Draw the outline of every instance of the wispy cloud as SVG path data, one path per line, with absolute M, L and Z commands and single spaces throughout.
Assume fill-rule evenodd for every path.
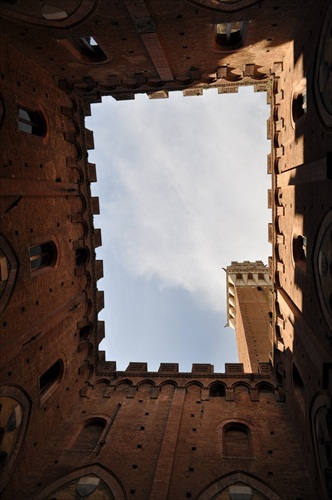
M 174 103 L 148 102 L 146 96 L 139 97 L 136 102 L 126 106 L 108 100 L 99 111 L 98 122 L 92 123 L 95 134 L 98 156 L 98 171 L 103 171 L 103 180 L 98 184 L 105 201 L 102 206 L 103 232 L 113 251 L 133 276 L 157 279 L 161 288 L 168 287 L 181 288 L 191 293 L 200 306 L 214 310 L 225 310 L 225 276 L 221 268 L 233 260 L 266 259 L 270 250 L 267 244 L 267 189 L 270 181 L 266 173 L 267 142 L 261 147 L 266 134 L 267 108 L 264 95 L 254 95 L 252 89 L 243 92 L 235 96 L 219 96 L 208 94 L 202 98 L 173 98 Z

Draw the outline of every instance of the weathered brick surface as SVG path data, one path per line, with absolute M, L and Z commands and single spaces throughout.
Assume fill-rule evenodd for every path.
M 235 4 L 210 1 L 121 2 L 82 2 L 74 7 L 70 0 L 61 3 L 69 17 L 57 21 L 45 20 L 36 2 L 1 3 L 0 139 L 1 143 L 0 223 L 1 277 L 6 287 L 0 303 L 0 404 L 0 427 L 4 428 L 3 449 L 0 488 L 3 499 L 54 498 L 61 488 L 75 489 L 80 476 L 95 474 L 102 480 L 100 488 L 111 488 L 116 498 L 159 499 L 210 498 L 215 494 L 229 495 L 227 488 L 239 482 L 268 498 L 298 499 L 329 498 L 328 471 L 332 469 L 328 453 L 331 436 L 331 321 L 326 299 L 330 290 L 321 288 L 321 278 L 325 278 L 321 244 L 330 227 L 331 197 L 331 124 L 320 102 L 329 51 L 324 52 L 324 36 L 331 37 L 329 2 L 291 0 L 280 6 L 269 0 L 252 4 L 243 0 L 231 14 Z M 237 92 L 239 85 L 253 85 L 257 91 L 265 90 L 272 109 L 267 131 L 273 147 L 268 162 L 272 185 L 268 200 L 273 213 L 268 235 L 274 249 L 268 264 L 273 284 L 273 308 L 269 331 L 274 341 L 273 366 L 264 363 L 270 355 L 264 342 L 257 348 L 258 373 L 244 373 L 242 365 L 227 364 L 225 374 L 214 373 L 212 365 L 194 365 L 191 373 L 179 373 L 177 364 L 163 364 L 158 372 L 148 372 L 146 363 L 132 362 L 125 372 L 117 372 L 115 362 L 107 361 L 97 348 L 104 335 L 104 326 L 96 316 L 105 301 L 95 282 L 102 276 L 102 265 L 94 260 L 95 248 L 101 244 L 100 231 L 92 227 L 92 215 L 100 210 L 98 200 L 91 198 L 90 183 L 96 180 L 95 167 L 88 163 L 87 150 L 93 146 L 93 135 L 84 129 L 84 114 L 90 114 L 90 102 L 100 102 L 101 95 L 113 95 L 117 100 L 133 98 L 138 91 L 162 98 L 175 88 L 197 96 L 206 87 L 218 87 L 219 93 Z M 248 22 L 241 50 L 224 51 L 215 42 L 214 24 L 239 20 Z M 244 426 L 250 443 L 249 457 L 225 455 L 225 429 L 234 422 Z M 54 265 L 34 273 L 30 270 L 29 247 L 53 240 L 57 256 Z M 18 131 L 17 113 L 19 107 L 44 114 L 46 133 L 39 136 Z M 78 53 L 71 40 L 94 36 L 107 58 L 96 62 Z M 251 340 L 256 336 L 255 324 L 261 327 L 256 299 L 254 311 L 243 308 L 243 335 L 251 328 Z M 48 390 L 41 391 L 41 378 L 53 365 L 62 367 Z M 306 258 L 301 260 L 294 253 L 294 234 L 307 237 Z M 15 420 L 17 441 L 10 437 L 9 410 L 19 402 Z M 214 382 L 223 383 L 224 393 L 214 398 L 209 389 Z M 295 101 L 298 92 L 303 92 L 304 113 Z M 86 260 L 79 265 L 78 249 L 86 247 Z M 236 455 L 244 444 L 238 442 L 234 449 Z

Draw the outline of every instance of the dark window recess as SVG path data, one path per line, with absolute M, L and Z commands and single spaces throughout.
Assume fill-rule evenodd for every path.
M 225 426 L 224 441 L 224 448 L 226 456 L 240 457 L 252 457 L 251 449 L 250 436 L 250 432 L 249 428 L 245 425 L 241 423 L 232 423 Z
M 42 137 L 46 135 L 46 123 L 45 119 L 43 115 L 40 111 L 32 111 L 22 107 L 18 107 L 18 130 L 22 132 Z
M 300 235 L 293 239 L 293 253 L 295 262 L 302 261 L 306 261 L 307 257 L 307 238 L 304 236 Z
M 79 52 L 83 57 L 91 61 L 102 61 L 106 59 L 106 55 L 93 37 L 89 36 L 90 37 L 83 37 L 79 38 L 71 39 L 71 41 L 74 46 Z
M 79 330 L 80 340 L 88 340 L 91 332 L 91 325 L 87 325 L 83 327 Z
M 81 248 L 76 249 L 76 265 L 79 266 L 83 266 L 88 264 L 89 260 L 89 252 L 87 248 L 83 247 Z
M 298 269 L 303 272 L 306 272 L 307 266 L 307 238 L 302 235 L 293 238 L 293 257 L 295 264 L 297 268 Z
M 293 385 L 295 394 L 303 411 L 304 411 L 305 405 L 305 386 L 302 378 L 295 364 L 294 363 L 292 369 Z
M 259 387 L 259 393 L 266 394 L 274 394 L 274 390 L 272 386 L 262 383 Z
M 72 449 L 76 450 L 93 451 L 96 447 L 99 442 L 102 433 L 104 429 L 106 424 L 105 420 L 100 418 L 96 418 L 86 423 L 77 438 L 74 444 Z
M 58 359 L 43 375 L 42 374 L 39 380 L 40 390 L 41 395 L 45 394 L 50 388 L 52 386 L 59 380 L 62 374 L 63 370 L 63 364 L 62 360 Z
M 45 267 L 53 266 L 55 264 L 57 253 L 56 247 L 54 243 L 50 241 L 42 244 L 35 245 L 29 248 L 30 266 L 31 271 L 36 271 Z
M 0 452 L 0 473 L 1 473 L 5 466 L 7 459 L 7 453 L 5 452 Z
M 215 384 L 210 388 L 209 392 L 209 396 L 212 397 L 224 397 L 225 395 L 225 386 L 222 384 Z
M 306 113 L 307 107 L 306 98 L 306 94 L 304 93 L 299 93 L 298 95 L 293 97 L 292 106 L 292 113 L 293 121 L 296 122 Z
M 216 42 L 220 45 L 230 49 L 236 49 L 241 47 L 243 40 L 243 36 L 244 22 L 231 22 L 221 23 L 216 25 Z

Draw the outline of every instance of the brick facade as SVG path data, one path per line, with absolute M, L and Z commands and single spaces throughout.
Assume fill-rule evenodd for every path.
M 148 500 L 267 498 L 297 500 L 327 499 L 332 496 L 331 433 L 331 334 L 331 135 L 332 131 L 331 88 L 331 6 L 327 0 L 312 1 L 289 0 L 286 5 L 269 1 L 165 0 L 115 1 L 60 1 L 52 4 L 20 1 L 1 3 L 0 138 L 1 143 L 0 308 L 0 493 L 4 499 L 103 498 Z M 181 90 L 188 96 L 201 95 L 206 88 L 218 88 L 218 93 L 237 92 L 239 85 L 253 85 L 256 91 L 265 91 L 272 110 L 266 129 L 272 144 L 267 166 L 272 180 L 268 196 L 272 217 L 268 232 L 273 251 L 268 266 L 269 280 L 247 269 L 247 283 L 227 280 L 229 295 L 233 294 L 236 321 L 229 302 L 229 321 L 235 320 L 241 363 L 226 365 L 225 373 L 214 373 L 213 365 L 194 365 L 191 373 L 179 373 L 177 363 L 162 364 L 158 372 L 149 372 L 146 363 L 132 362 L 123 373 L 97 349 L 104 336 L 104 325 L 97 317 L 104 304 L 103 292 L 96 287 L 103 274 L 102 261 L 95 261 L 95 248 L 102 244 L 100 230 L 93 227 L 93 214 L 99 213 L 99 200 L 91 196 L 90 183 L 97 181 L 96 166 L 88 162 L 88 150 L 93 148 L 93 134 L 83 126 L 91 103 L 100 102 L 102 95 L 111 95 L 119 101 L 133 99 L 136 93 L 147 93 L 151 99 L 166 98 L 171 90 Z

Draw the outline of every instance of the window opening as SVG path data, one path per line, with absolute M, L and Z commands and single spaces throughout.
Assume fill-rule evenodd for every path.
M 306 78 L 303 78 L 297 85 L 293 92 L 292 101 L 292 119 L 295 124 L 307 111 L 307 105 Z
M 77 485 L 76 490 L 79 496 L 81 497 L 85 497 L 89 495 L 94 492 L 97 488 L 100 482 L 100 478 L 96 476 L 85 476 L 81 478 L 80 479 Z
M 239 48 L 242 44 L 242 39 L 244 24 L 244 22 L 231 22 L 221 23 L 216 25 L 216 42 L 223 46 L 227 46 L 230 48 Z
M 74 444 L 73 449 L 78 450 L 88 450 L 93 451 L 97 445 L 99 441 L 101 435 L 104 429 L 106 424 L 105 420 L 100 418 L 96 418 L 85 423 L 84 427 L 79 434 Z
M 22 107 L 18 107 L 18 130 L 22 132 L 42 137 L 46 135 L 46 123 L 44 118 L 41 112 L 37 111 L 31 111 Z
M 59 359 L 43 374 L 41 376 L 39 380 L 40 389 L 40 393 L 42 396 L 45 395 L 56 382 L 60 380 L 63 372 L 63 360 Z
M 297 266 L 304 271 L 306 270 L 307 252 L 307 237 L 306 237 L 302 235 L 299 235 L 293 238 L 293 255 L 294 261 Z
M 7 459 L 7 453 L 1 451 L 0 454 L 0 475 L 5 466 Z
M 2 253 L 0 250 L 0 298 L 6 285 L 9 273 L 10 268 L 9 267 L 9 263 L 7 259 Z
M 83 37 L 72 39 L 71 41 L 75 47 L 80 53 L 84 57 L 92 61 L 102 61 L 106 59 L 106 55 L 100 47 L 97 42 L 91 35 L 87 37 Z
M 306 100 L 306 94 L 300 94 L 292 100 L 292 111 L 293 121 L 296 122 L 306 113 L 306 107 L 307 109 Z
M 54 265 L 56 258 L 57 253 L 55 244 L 52 242 L 47 242 L 39 245 L 35 245 L 29 249 L 30 263 L 30 269 L 34 272 L 43 268 L 48 267 Z
M 88 325 L 83 326 L 85 327 L 80 328 L 79 334 L 80 336 L 80 340 L 88 340 L 91 332 L 91 326 L 90 324 Z
M 224 450 L 226 456 L 239 457 L 249 457 L 252 455 L 251 451 L 250 436 L 250 432 L 249 428 L 245 425 L 241 423 L 235 422 L 225 426 L 224 437 Z
M 83 247 L 81 248 L 76 249 L 76 265 L 79 266 L 83 266 L 87 264 L 89 260 L 89 253 L 87 248 Z
M 295 364 L 293 364 L 292 372 L 294 392 L 296 396 L 301 407 L 302 411 L 304 411 L 305 407 L 305 388 L 303 380 Z
M 252 488 L 248 486 L 237 485 L 233 485 L 229 487 L 229 490 L 230 500 L 251 500 L 253 497 L 252 493 Z
M 225 386 L 222 384 L 215 384 L 210 388 L 209 395 L 211 397 L 224 397 L 225 395 Z

